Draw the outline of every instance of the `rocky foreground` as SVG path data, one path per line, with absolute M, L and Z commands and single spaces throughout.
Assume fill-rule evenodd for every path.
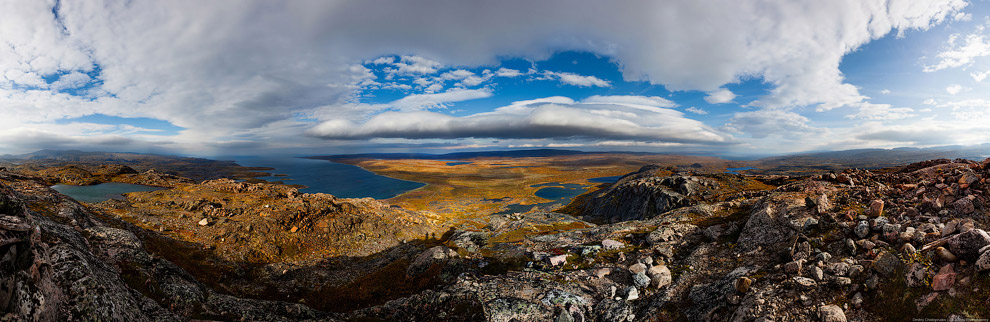
M 2 321 L 87 319 L 140 321 L 147 320 L 538 321 L 906 321 L 919 318 L 958 320 L 990 317 L 990 236 L 986 231 L 990 161 L 936 160 L 891 169 L 846 171 L 801 178 L 690 174 L 649 166 L 604 189 L 579 198 L 562 213 L 537 213 L 491 216 L 443 228 L 432 214 L 408 212 L 369 200 L 336 199 L 331 196 L 302 194 L 290 187 L 219 180 L 176 184 L 172 190 L 129 194 L 128 200 L 84 206 L 49 189 L 44 179 L 0 170 L 0 305 Z

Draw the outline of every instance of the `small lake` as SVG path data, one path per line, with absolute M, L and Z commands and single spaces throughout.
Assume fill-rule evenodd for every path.
M 726 173 L 735 174 L 741 174 L 741 171 L 752 170 L 758 169 L 759 168 L 751 167 L 739 167 L 737 168 L 728 168 L 726 169 Z
M 587 191 L 589 187 L 581 184 L 564 184 L 553 182 L 555 183 L 546 183 L 531 185 L 531 187 L 542 187 L 533 194 L 538 197 L 551 200 L 550 202 L 541 203 L 529 205 L 511 204 L 506 206 L 507 209 L 496 214 L 509 214 L 518 212 L 522 213 L 527 212 L 536 207 L 544 208 L 556 205 L 566 205 L 575 197 Z
M 388 199 L 408 191 L 423 187 L 424 183 L 402 180 L 376 174 L 357 166 L 314 159 L 287 157 L 232 157 L 241 166 L 271 167 L 276 169 L 264 171 L 285 176 L 277 176 L 257 177 L 261 179 L 271 181 L 281 181 L 287 184 L 295 184 L 308 186 L 299 191 L 306 193 L 327 193 L 342 198 L 360 198 L 369 197 L 377 199 Z
M 65 185 L 61 184 L 53 186 L 53 189 L 78 201 L 90 203 L 96 203 L 112 199 L 125 200 L 123 193 L 160 190 L 164 188 L 125 183 L 111 182 L 87 186 Z
M 589 182 L 594 183 L 614 183 L 616 182 L 623 177 L 623 175 L 620 175 L 616 176 L 611 176 L 592 178 L 588 179 Z
M 474 162 L 466 161 L 456 161 L 454 162 L 448 162 L 444 165 L 449 166 L 453 166 L 462 165 L 471 164 Z

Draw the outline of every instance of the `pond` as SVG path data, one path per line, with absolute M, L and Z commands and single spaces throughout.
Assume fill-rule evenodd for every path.
M 506 206 L 507 209 L 496 214 L 509 214 L 518 212 L 522 213 L 527 212 L 537 207 L 541 208 L 545 208 L 557 205 L 563 206 L 567 204 L 575 197 L 585 192 L 590 187 L 579 184 L 563 184 L 555 182 L 546 183 L 531 185 L 531 187 L 538 187 L 542 188 L 538 190 L 533 194 L 538 197 L 551 200 L 552 201 L 541 203 L 528 205 L 512 204 Z
M 588 179 L 589 182 L 594 183 L 614 183 L 616 182 L 623 177 L 623 175 L 620 175 L 616 176 L 611 176 L 592 178 Z
M 78 201 L 90 203 L 96 203 L 112 199 L 125 200 L 123 194 L 131 192 L 152 191 L 164 189 L 165 188 L 133 184 L 111 182 L 94 185 L 85 186 L 67 185 L 59 184 L 52 187 L 53 189 Z
M 758 169 L 759 168 L 751 167 L 739 167 L 737 168 L 728 168 L 726 169 L 726 173 L 735 174 L 741 174 L 741 171 L 752 170 Z

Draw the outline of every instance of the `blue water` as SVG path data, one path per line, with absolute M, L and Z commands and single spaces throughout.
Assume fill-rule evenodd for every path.
M 466 161 L 458 161 L 456 162 L 447 162 L 446 165 L 449 166 L 464 165 L 468 164 L 472 164 L 474 162 Z
M 124 200 L 124 193 L 144 191 L 152 191 L 164 189 L 164 188 L 140 185 L 124 183 L 111 182 L 87 186 L 64 185 L 60 184 L 52 187 L 53 189 L 78 201 L 90 203 L 96 203 L 112 199 Z
M 537 207 L 542 208 L 546 208 L 557 205 L 566 205 L 575 197 L 585 192 L 590 187 L 578 184 L 564 184 L 553 182 L 531 185 L 531 187 L 542 187 L 533 194 L 538 197 L 551 200 L 552 201 L 530 205 L 512 204 L 506 206 L 507 209 L 496 214 L 509 214 L 518 212 L 523 213 L 527 212 Z
M 737 174 L 741 174 L 740 171 L 751 170 L 757 169 L 759 168 L 751 167 L 740 167 L 738 168 L 728 168 L 726 169 L 726 173 Z
M 377 199 L 388 199 L 408 191 L 423 187 L 424 183 L 402 180 L 379 175 L 356 166 L 322 160 L 286 157 L 234 157 L 235 162 L 243 166 L 271 167 L 276 169 L 264 171 L 276 174 L 284 174 L 288 176 L 278 176 L 258 177 L 270 181 L 281 181 L 287 184 L 295 184 L 308 186 L 300 191 L 306 193 L 326 193 L 343 198 L 360 198 L 369 197 Z
M 624 176 L 620 175 L 617 175 L 619 176 L 611 176 L 592 178 L 588 179 L 589 182 L 594 183 L 614 183 L 618 181 L 618 180 Z

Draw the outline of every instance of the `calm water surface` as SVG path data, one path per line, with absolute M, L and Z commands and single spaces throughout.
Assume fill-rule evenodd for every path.
M 276 174 L 283 174 L 287 176 L 278 176 L 258 177 L 270 181 L 281 181 L 287 184 L 295 184 L 308 186 L 300 191 L 306 193 L 326 193 L 343 198 L 360 198 L 369 197 L 377 199 L 386 199 L 394 197 L 405 192 L 426 186 L 422 183 L 397 179 L 376 174 L 357 166 L 321 160 L 289 157 L 234 157 L 235 162 L 243 166 L 271 167 L 276 169 L 264 171 Z
M 51 187 L 57 191 L 79 201 L 90 203 L 96 203 L 112 199 L 125 200 L 123 193 L 146 191 L 152 191 L 164 189 L 164 188 L 124 183 L 110 182 L 112 183 L 104 183 L 96 185 L 85 186 L 65 185 L 61 184 Z

